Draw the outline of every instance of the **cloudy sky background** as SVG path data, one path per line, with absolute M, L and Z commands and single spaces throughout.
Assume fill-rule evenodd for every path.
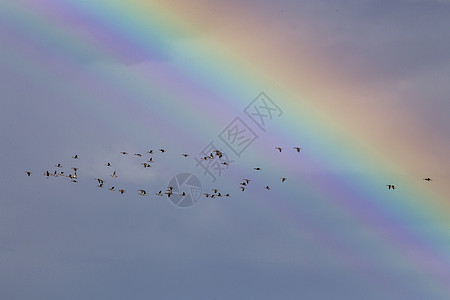
M 57 1 L 0 1 L 0 138 L 2 147 L 0 185 L 0 298 L 5 299 L 125 299 L 341 299 L 448 299 L 450 279 L 448 221 L 449 141 L 450 1 L 171 1 L 164 4 L 152 1 Z M 236 162 L 214 183 L 197 168 L 192 158 L 184 159 L 180 153 L 198 154 L 211 140 L 218 141 L 219 133 L 237 116 L 246 121 L 260 137 L 239 157 L 229 155 Z M 233 196 L 228 199 L 204 199 L 184 210 L 155 195 L 179 172 L 191 172 L 199 177 L 205 192 L 217 187 Z M 285 113 L 271 121 L 263 133 L 242 111 L 262 91 L 266 92 Z M 59 162 L 68 173 L 71 166 L 79 166 L 79 183 L 41 176 Z M 143 169 L 137 156 L 121 156 L 120 152 L 141 153 L 162 147 L 169 151 L 155 154 L 153 168 Z M 96 188 L 96 177 L 105 178 L 106 185 L 126 188 L 125 195 Z M 246 177 L 253 179 L 246 193 L 239 192 L 238 184 Z M 109 161 L 120 178 L 109 178 L 112 170 L 103 165 Z M 387 191 L 384 184 L 399 184 L 395 194 Z M 139 187 L 152 194 L 147 198 L 138 196 Z M 299 156 L 292 148 L 298 145 L 304 148 Z M 257 165 L 264 169 L 259 175 L 251 169 Z M 284 153 L 276 153 L 275 146 L 286 147 Z M 434 180 L 428 184 L 420 179 L 429 176 Z M 285 183 L 278 182 L 281 175 L 289 178 Z M 74 154 L 81 156 L 78 162 L 70 158 Z

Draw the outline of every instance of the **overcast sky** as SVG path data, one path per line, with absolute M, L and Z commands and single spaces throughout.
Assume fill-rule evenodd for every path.
M 126 44 L 134 38 L 87 9 L 70 10 L 74 1 L 25 1 L 0 0 L 0 161 L 3 171 L 0 176 L 0 299 L 375 299 L 449 299 L 448 241 L 432 244 L 432 234 L 399 237 L 394 234 L 415 228 L 422 233 L 435 225 L 411 217 L 405 225 L 397 203 L 368 221 L 377 205 L 358 205 L 359 198 L 345 199 L 347 184 L 340 190 L 336 170 L 316 169 L 314 154 L 303 151 L 301 170 L 294 163 L 278 165 L 274 147 L 286 142 L 288 136 L 274 130 L 289 127 L 297 112 L 287 110 L 289 103 L 275 100 L 284 114 L 269 124 L 265 132 L 258 130 L 242 110 L 265 88 L 251 90 L 239 105 L 229 105 L 226 99 L 209 99 L 208 73 L 203 74 L 206 88 L 177 101 L 174 96 L 188 90 L 190 74 L 173 75 L 180 62 L 189 64 L 189 55 L 183 56 L 183 45 L 204 47 L 242 22 L 259 38 L 266 32 L 276 52 L 274 59 L 287 56 L 296 68 L 306 48 L 337 74 L 341 66 L 349 87 L 354 82 L 359 91 L 391 96 L 379 100 L 394 110 L 386 112 L 389 118 L 416 120 L 402 125 L 409 134 L 408 142 L 431 138 L 441 141 L 439 147 L 420 145 L 431 150 L 427 161 L 435 162 L 430 171 L 449 179 L 447 154 L 449 149 L 450 115 L 450 0 L 275 1 L 195 1 L 179 3 L 199 13 L 198 19 L 210 24 L 190 34 L 180 29 L 160 36 L 154 48 Z M 235 163 L 225 175 L 214 182 L 199 169 L 193 159 L 211 140 L 220 144 L 219 134 L 237 116 L 252 125 L 259 138 L 239 157 L 228 153 Z M 154 195 L 160 190 L 164 191 L 173 176 L 182 172 L 193 173 L 199 180 L 203 193 L 212 193 L 212 187 L 231 194 L 230 198 L 210 199 L 202 195 L 199 201 L 189 208 L 176 207 L 168 198 Z M 79 167 L 77 184 L 62 176 L 46 178 L 43 173 L 48 170 L 73 174 L 73 166 Z M 308 147 L 300 141 L 289 141 L 282 162 L 292 161 L 299 158 L 292 146 Z M 364 191 L 360 199 L 395 200 L 391 194 L 379 199 L 379 192 Z M 252 179 L 247 191 L 241 192 L 238 186 L 246 176 Z M 85 33 L 95 37 L 84 45 L 75 39 Z M 140 163 L 152 157 L 155 162 L 151 168 L 143 168 Z M 426 124 L 430 134 L 413 131 L 421 124 Z M 259 166 L 272 172 L 256 174 L 252 166 Z M 158 87 L 147 82 L 170 77 Z M 106 190 L 112 186 L 125 189 L 125 194 Z M 301 172 L 313 185 L 294 178 Z M 95 178 L 105 178 L 105 186 L 99 189 Z M 358 99 L 332 105 L 358 105 Z M 263 40 L 251 41 L 250 32 L 245 43 L 257 45 Z M 91 49 L 89 42 L 101 42 L 102 47 Z M 138 196 L 138 189 L 146 189 L 150 196 Z M 417 253 L 432 253 L 416 262 Z M 285 174 L 290 176 L 283 186 L 279 178 Z M 326 75 L 323 67 L 311 76 Z M 357 124 L 365 115 L 358 114 L 353 121 Z M 336 182 L 333 186 L 317 187 L 327 182 Z M 205 61 L 199 71 L 214 63 Z M 236 31 L 236 45 L 242 35 Z M 115 169 L 119 178 L 110 176 Z M 154 156 L 145 152 L 155 149 Z M 345 196 L 333 198 L 334 193 Z

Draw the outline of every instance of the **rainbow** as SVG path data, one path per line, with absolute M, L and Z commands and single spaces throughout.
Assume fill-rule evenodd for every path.
M 9 6 L 0 3 L 0 33 L 9 36 L 18 43 L 6 48 L 11 72 L 27 72 L 28 84 L 45 87 L 56 86 L 55 97 L 77 93 L 77 109 L 84 110 L 92 105 L 105 108 L 105 114 L 99 116 L 99 125 L 127 110 L 136 112 L 125 128 L 115 128 L 123 134 L 133 132 L 138 136 L 156 122 L 164 122 L 164 114 L 186 122 L 182 129 L 174 121 L 166 130 L 187 134 L 192 131 L 201 133 L 192 143 L 204 143 L 204 137 L 214 136 L 261 91 L 266 92 L 284 111 L 282 118 L 271 123 L 269 131 L 278 133 L 278 142 L 292 148 L 299 141 L 306 150 L 301 159 L 301 168 L 292 168 L 292 156 L 282 156 L 271 171 L 287 170 L 289 178 L 301 178 L 299 186 L 280 193 L 285 201 L 264 200 L 258 210 L 292 226 L 330 251 L 330 257 L 349 263 L 357 272 L 366 273 L 367 281 L 376 279 L 402 296 L 409 282 L 398 282 L 399 286 L 392 286 L 395 275 L 385 275 L 384 269 L 402 269 L 422 275 L 422 281 L 415 286 L 442 296 L 450 294 L 450 246 L 448 190 L 443 185 L 432 189 L 421 181 L 425 169 L 438 176 L 440 169 L 439 161 L 421 157 L 427 145 L 443 143 L 439 137 L 427 135 L 427 125 L 411 119 L 407 113 L 396 115 L 385 110 L 385 106 L 395 95 L 358 81 L 331 58 L 321 56 L 314 45 L 316 41 L 307 35 L 301 49 L 290 49 L 288 42 L 271 30 L 257 30 L 263 16 L 248 16 L 244 6 L 234 9 L 232 15 L 219 11 L 204 1 L 170 1 L 151 1 L 135 0 L 59 1 L 23 1 Z M 322 224 L 327 217 L 363 232 L 364 240 L 354 240 L 344 232 L 339 237 L 330 237 L 326 226 Z M 306 213 L 300 199 L 289 195 L 302 189 L 302 197 L 311 197 L 328 209 L 320 218 Z M 266 160 L 275 154 L 272 146 L 255 152 L 254 159 Z M 358 252 L 373 253 L 373 261 L 357 261 L 354 254 Z M 92 97 L 93 82 L 97 90 L 104 90 L 117 97 Z M 400 188 L 392 194 L 383 187 L 392 181 Z M 252 167 L 252 162 L 241 159 L 241 170 Z M 161 115 L 150 120 L 146 113 L 157 110 Z M 152 132 L 156 140 L 164 142 L 164 133 Z M 55 76 L 50 79 L 37 73 L 44 69 Z M 396 129 L 404 132 L 401 142 L 395 134 Z M 129 100 L 126 107 L 118 100 L 119 96 Z M 374 116 L 385 115 L 382 125 Z M 234 20 L 222 26 L 217 26 L 227 18 Z M 218 103 L 222 115 L 212 103 Z M 79 65 L 78 69 L 67 66 Z M 412 124 L 407 130 L 405 123 Z M 151 101 L 157 98 L 165 101 Z

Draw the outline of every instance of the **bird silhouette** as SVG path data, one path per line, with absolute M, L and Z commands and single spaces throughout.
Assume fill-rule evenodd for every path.
M 422 179 L 429 182 L 433 180 L 432 179 L 428 177 L 429 178 L 426 178 Z
M 287 178 L 283 177 L 281 177 L 281 181 L 284 182 L 285 182 Z
M 140 193 L 140 195 L 145 196 L 147 195 L 147 192 L 145 190 L 141 189 L 137 191 L 141 192 Z
M 79 159 L 78 155 L 75 155 L 71 157 L 74 159 Z
M 389 184 L 387 185 L 386 185 L 390 191 L 390 189 L 393 189 L 394 191 L 395 187 L 396 186 Z
M 254 170 L 258 170 L 258 171 L 262 169 L 258 167 L 257 167 L 255 168 L 254 169 Z
M 124 189 L 120 189 L 119 191 L 122 195 L 123 193 L 124 195 L 125 191 Z
M 112 173 L 111 177 L 116 178 L 117 178 L 117 176 L 116 171 L 113 171 L 113 175 Z
M 295 148 L 297 152 L 300 152 L 302 148 L 300 147 L 294 147 L 294 150 Z
M 271 187 L 268 186 L 264 187 L 265 189 L 270 190 L 270 188 Z
M 32 172 L 30 171 L 26 171 L 24 172 L 28 175 L 26 176 L 30 176 Z
M 112 165 L 108 162 L 104 165 L 109 166 L 110 166 Z
M 278 152 L 282 152 L 283 148 L 279 147 L 274 147 L 278 150 L 280 151 Z
M 123 151 L 120 153 L 124 155 L 129 154 L 127 152 Z

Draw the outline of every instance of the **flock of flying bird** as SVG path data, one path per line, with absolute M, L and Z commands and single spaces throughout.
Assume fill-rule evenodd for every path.
M 77 167 L 71 167 L 72 173 L 67 174 L 63 171 L 54 170 L 54 172 L 46 171 L 43 175 L 48 178 L 52 176 L 55 177 L 66 177 L 74 183 L 78 182 Z M 222 193 L 216 188 L 212 189 L 214 193 L 203 193 L 208 198 L 225 197 L 229 197 L 230 193 Z M 213 160 L 216 158 L 222 158 L 223 154 L 220 150 L 215 150 L 209 155 L 200 158 L 203 160 Z M 161 190 L 155 195 L 160 196 L 167 195 L 168 198 L 174 194 L 174 186 L 168 186 L 165 191 Z M 243 179 L 239 186 L 241 191 L 245 191 L 250 183 L 251 179 Z M 152 167 L 153 157 L 151 157 L 141 164 L 144 168 L 148 168 Z M 125 194 L 126 190 L 122 188 L 117 190 L 115 186 L 110 186 L 107 190 L 113 191 L 117 191 L 121 194 Z M 105 180 L 98 178 L 94 178 L 98 183 L 97 187 L 102 188 L 104 187 Z M 142 189 L 138 189 L 139 195 L 144 196 L 148 195 L 146 190 Z M 395 190 L 396 188 L 394 184 L 386 184 L 387 188 L 390 190 Z M 114 170 L 110 176 L 114 178 L 118 178 L 117 172 Z M 301 147 L 293 147 L 299 154 L 302 149 Z M 176 193 L 183 197 L 187 196 L 186 192 Z M 285 177 L 280 177 L 282 184 L 288 179 Z M 275 147 L 280 153 L 283 151 L 283 147 Z M 57 168 L 63 168 L 60 162 L 54 166 Z M 146 152 L 151 155 L 155 153 L 154 149 Z M 77 154 L 71 157 L 76 160 L 80 159 Z M 429 182 L 433 180 L 429 177 L 422 180 Z M 222 160 L 221 164 L 228 166 L 228 162 Z M 157 150 L 165 154 L 165 149 L 161 148 Z M 255 167 L 254 171 L 261 171 L 261 167 Z M 28 177 L 33 173 L 30 171 L 25 171 Z M 112 166 L 110 162 L 106 162 L 105 166 L 110 167 Z M 122 151 L 121 155 L 128 155 L 128 152 Z M 142 153 L 136 153 L 135 156 L 142 157 Z M 270 186 L 268 185 L 263 188 L 270 191 Z M 182 156 L 186 158 L 190 155 L 183 153 Z

